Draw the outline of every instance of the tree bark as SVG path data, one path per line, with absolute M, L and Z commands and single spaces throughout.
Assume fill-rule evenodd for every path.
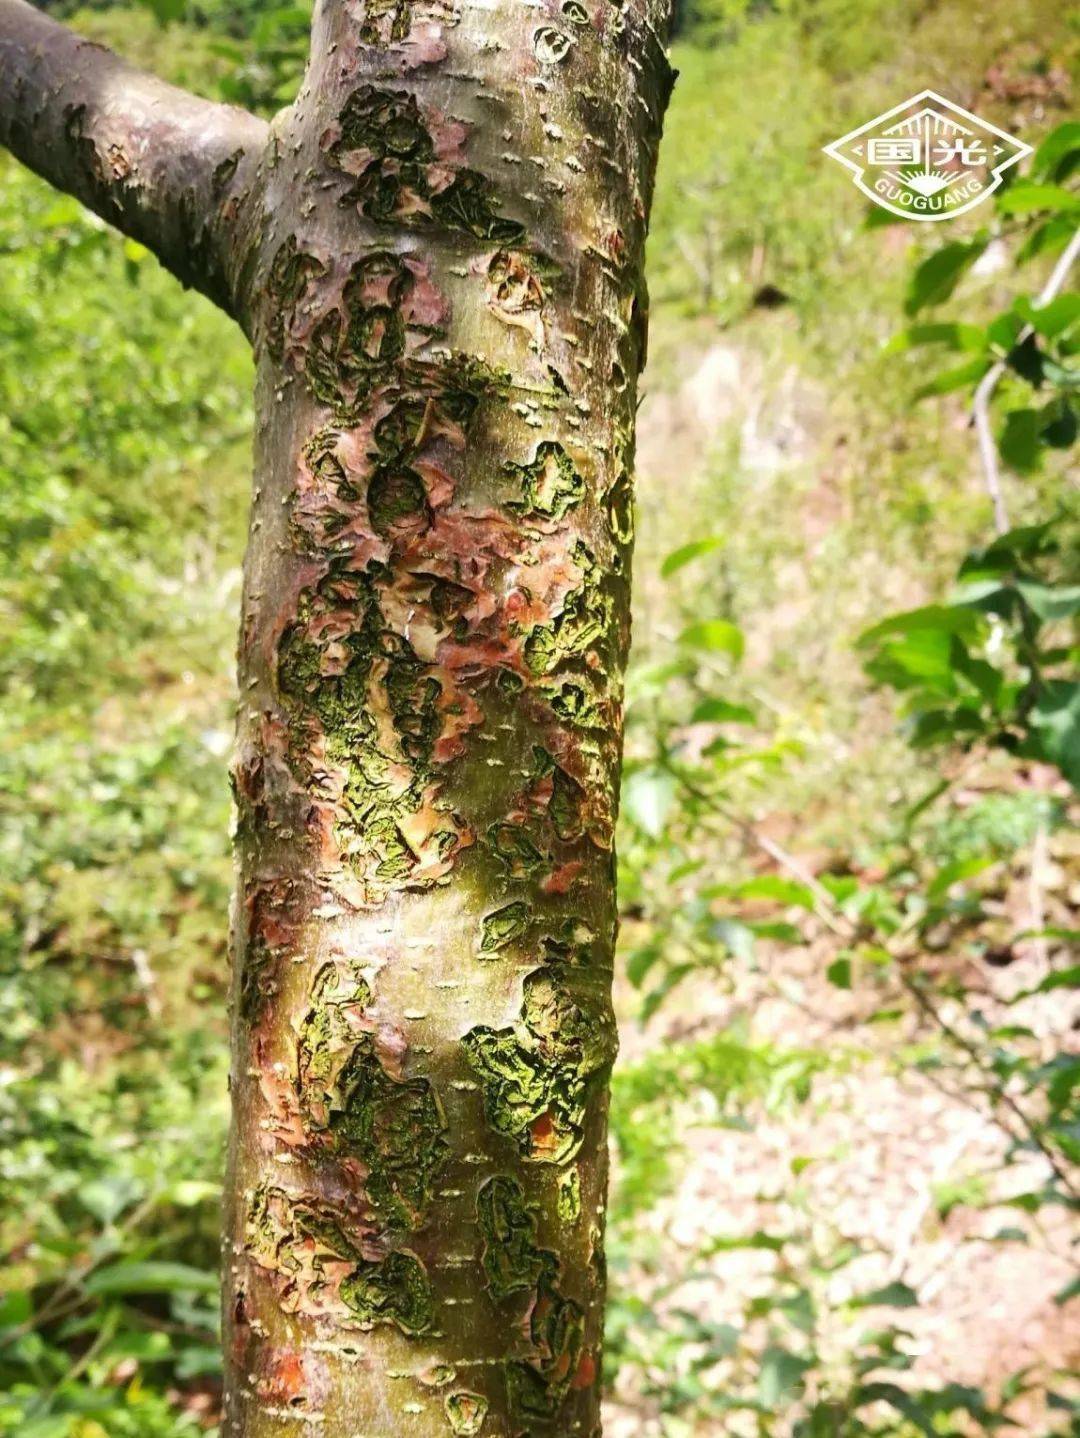
M 145 239 L 188 281 L 220 296 L 253 335 L 258 365 L 256 471 L 240 641 L 231 1139 L 226 1222 L 226 1432 L 231 1438 L 593 1434 L 598 1432 L 608 1078 L 617 1040 L 609 997 L 616 922 L 613 848 L 629 606 L 634 414 L 647 318 L 641 268 L 656 146 L 671 77 L 664 50 L 669 1 L 322 0 L 316 7 L 309 69 L 297 102 L 273 121 L 260 165 L 253 166 L 254 129 L 224 181 L 231 218 L 223 220 L 214 177 L 235 152 L 205 101 L 149 106 L 156 124 L 186 127 L 194 142 L 183 160 L 139 119 L 151 178 L 137 207 L 98 174 L 114 133 L 133 123 L 111 59 L 83 91 L 15 44 L 23 103 L 0 106 L 0 137 L 36 168 Z M 205 248 L 188 264 L 172 213 L 190 187 Z M 0 46 L 24 23 L 21 0 L 0 0 Z M 30 105 L 32 127 L 6 115 Z
M 246 111 L 201 99 L 128 65 L 105 48 L 80 37 L 21 0 L 0 0 L 0 144 L 51 184 L 77 197 L 97 214 L 151 250 L 185 285 L 197 288 L 244 323 L 240 295 L 245 283 L 240 268 L 251 243 L 244 226 L 258 214 L 255 206 L 244 204 L 267 146 L 268 125 Z

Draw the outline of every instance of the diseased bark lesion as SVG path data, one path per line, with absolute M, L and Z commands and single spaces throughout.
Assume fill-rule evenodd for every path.
M 246 319 L 245 271 L 257 206 L 253 190 L 270 131 L 265 122 L 243 110 L 203 100 L 126 64 L 106 48 L 82 39 L 23 0 L 0 0 L 0 144 L 53 185 L 71 194 L 125 234 L 147 246 L 185 285 L 199 290 L 244 324 Z
M 668 0 L 542 0 L 537 7 L 450 0 L 321 0 L 302 95 L 271 126 L 143 77 L 15 0 L 0 0 L 0 50 L 13 78 L 0 101 L 0 143 L 156 252 L 170 269 L 235 314 L 253 340 L 259 370 L 256 475 L 243 608 L 236 785 L 239 871 L 233 997 L 233 1123 L 225 1257 L 228 1438 L 484 1435 L 495 1438 L 596 1433 L 604 1281 L 606 1079 L 616 1051 L 610 992 L 615 927 L 613 842 L 628 626 L 635 384 L 644 356 L 643 249 L 653 163 L 670 76 L 661 44 Z

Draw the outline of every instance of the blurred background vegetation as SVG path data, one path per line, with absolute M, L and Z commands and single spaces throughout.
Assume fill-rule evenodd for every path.
M 1076 285 L 1032 308 L 1080 220 L 1080 125 L 1069 121 L 1080 54 L 1078 18 L 1050 0 L 926 0 L 686 0 L 651 242 L 652 352 L 641 416 L 636 616 L 621 843 L 622 959 L 617 997 L 624 1046 L 614 1081 L 608 1432 L 614 1435 L 888 1435 L 1080 1432 L 1075 1210 L 1080 1192 L 1075 907 L 1080 895 L 1077 503 L 1069 477 L 1080 332 Z M 0 159 L 0 677 L 0 967 L 0 1433 L 26 1438 L 180 1438 L 217 1429 L 217 1212 L 226 1111 L 225 1015 L 232 664 L 249 480 L 251 361 L 229 323 L 166 276 L 151 257 Z M 928 85 L 1040 146 L 999 199 L 946 226 L 881 223 L 819 146 Z M 53 2 L 50 11 L 176 82 L 270 112 L 295 93 L 310 11 L 243 0 L 154 0 L 143 6 Z M 969 420 L 973 385 L 1001 360 L 992 409 L 1012 530 L 997 537 Z

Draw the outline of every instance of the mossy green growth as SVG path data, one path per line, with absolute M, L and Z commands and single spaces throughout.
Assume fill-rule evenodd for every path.
M 245 1249 L 256 1264 L 284 1281 L 289 1312 L 314 1314 L 324 1312 L 335 1289 L 345 1307 L 356 1307 L 345 1298 L 345 1284 L 350 1284 L 349 1293 L 371 1279 L 370 1269 L 383 1267 L 366 1260 L 362 1251 L 363 1226 L 356 1211 L 305 1193 L 292 1193 L 264 1182 L 251 1195 L 245 1228 Z M 413 1295 L 418 1287 L 416 1277 L 407 1267 L 401 1271 L 403 1296 L 400 1305 L 407 1318 L 421 1315 L 421 1307 Z M 397 1270 L 388 1270 L 383 1275 L 387 1285 L 393 1281 Z M 342 1265 L 357 1265 L 341 1280 Z
M 432 196 L 432 208 L 438 221 L 449 227 L 458 229 L 478 239 L 490 241 L 497 244 L 515 244 L 525 236 L 525 227 L 518 222 L 499 215 L 495 186 L 487 177 L 474 170 L 460 169 L 450 186 Z
M 379 636 L 379 654 L 385 665 L 384 687 L 399 744 L 404 756 L 418 767 L 418 772 L 425 772 L 443 724 L 437 707 L 443 689 L 426 663 L 418 658 L 410 643 L 404 637 L 385 629 Z
M 584 1333 L 584 1312 L 578 1303 L 563 1296 L 557 1285 L 559 1265 L 555 1254 L 541 1249 L 541 1270 L 530 1315 L 530 1335 L 539 1358 L 531 1362 L 511 1362 L 506 1368 L 506 1382 L 511 1407 L 521 1418 L 543 1424 L 554 1417 L 576 1375 L 582 1352 Z
M 363 1262 L 342 1280 L 339 1291 L 343 1303 L 362 1321 L 368 1323 L 395 1323 L 404 1334 L 411 1336 L 422 1334 L 432 1326 L 434 1307 L 430 1283 L 425 1269 L 417 1257 L 405 1251 L 398 1251 L 377 1262 Z
M 535 675 L 549 674 L 565 661 L 582 655 L 603 642 L 612 624 L 613 605 L 611 596 L 604 592 L 601 571 L 594 553 L 581 541 L 575 544 L 572 557 L 582 574 L 581 584 L 567 595 L 560 613 L 549 623 L 533 627 L 526 638 L 523 653 L 528 666 Z
M 618 544 L 625 547 L 632 544 L 635 532 L 634 499 L 633 481 L 629 471 L 624 470 L 612 486 L 605 498 L 605 506 L 609 527 L 613 537 Z
M 580 728 L 603 728 L 603 716 L 600 706 L 590 692 L 581 683 L 570 681 L 548 690 L 550 706 L 557 717 L 567 724 Z
M 447 1395 L 443 1404 L 451 1430 L 456 1438 L 471 1438 L 480 1433 L 489 1407 L 488 1400 L 481 1395 L 462 1390 Z
M 533 773 L 537 779 L 551 778 L 551 790 L 547 807 L 548 815 L 558 838 L 567 841 L 579 838 L 583 830 L 582 816 L 585 802 L 585 790 L 564 768 L 557 763 L 553 755 L 541 746 L 533 745 Z
M 540 1273 L 540 1255 L 536 1241 L 536 1220 L 519 1183 L 511 1177 L 498 1175 L 489 1179 L 480 1190 L 477 1202 L 477 1222 L 484 1241 L 482 1263 L 490 1296 L 498 1302 L 515 1292 L 530 1289 L 535 1285 Z
M 312 990 L 312 1005 L 302 1022 L 297 1045 L 297 1092 L 306 1123 L 315 1135 L 323 1135 L 335 1153 L 359 1157 L 367 1170 L 366 1197 L 389 1230 L 408 1231 L 421 1226 L 429 1207 L 434 1183 L 447 1154 L 446 1123 L 436 1092 L 427 1079 L 398 1080 L 388 1074 L 376 1054 L 372 1034 L 356 1032 L 370 994 L 365 981 L 345 975 L 338 964 L 328 964 L 319 972 Z
M 577 1166 L 569 1168 L 560 1178 L 557 1199 L 557 1212 L 563 1222 L 569 1224 L 576 1222 L 581 1213 L 580 1175 Z
M 365 1188 L 369 1199 L 390 1228 L 415 1229 L 423 1223 L 429 1207 L 435 1178 L 443 1167 L 447 1153 L 446 1122 L 434 1087 L 425 1079 L 399 1081 L 389 1077 L 374 1051 L 374 1040 L 365 1034 L 336 1079 L 336 1097 L 341 1106 L 331 1108 L 330 1131 L 341 1148 L 360 1157 L 369 1170 Z
M 329 154 L 339 164 L 352 152 L 362 150 L 380 158 L 394 157 L 398 162 L 430 163 L 435 157 L 434 146 L 415 97 L 407 91 L 385 91 L 371 85 L 363 85 L 350 94 L 339 116 L 340 136 L 330 145 Z
M 257 1020 L 266 1002 L 275 991 L 273 971 L 274 967 L 274 955 L 264 936 L 260 934 L 249 936 L 243 951 L 239 985 L 238 1004 L 240 1015 L 246 1023 L 251 1024 Z
M 351 416 L 375 386 L 389 378 L 406 348 L 406 328 L 403 307 L 417 280 L 400 258 L 385 251 L 375 251 L 355 262 L 342 293 L 341 308 L 332 309 L 321 318 L 313 331 L 306 359 L 306 377 L 316 397 L 345 417 Z
M 259 1262 L 268 1267 L 277 1267 L 286 1270 L 292 1266 L 288 1250 L 289 1245 L 308 1237 L 319 1237 L 324 1248 L 335 1257 L 351 1259 L 360 1255 L 358 1249 L 344 1234 L 339 1221 L 312 1200 L 290 1194 L 280 1188 L 265 1183 L 256 1188 L 249 1201 L 245 1235 L 246 1245 Z
M 407 91 L 388 90 L 365 84 L 350 95 L 338 119 L 340 134 L 329 146 L 329 157 L 344 172 L 355 175 L 356 156 L 362 156 L 360 174 L 341 202 L 355 203 L 365 216 L 379 224 L 394 224 L 413 228 L 440 224 L 498 244 L 513 244 L 525 234 L 523 225 L 499 215 L 494 184 L 474 169 L 459 168 L 446 186 L 444 166 L 438 163 L 435 141 L 415 96 Z
M 583 787 L 561 766 L 556 765 L 552 772 L 552 792 L 548 807 L 548 812 L 557 836 L 564 841 L 573 841 L 583 834 L 583 814 L 586 796 Z
M 401 825 L 428 801 L 427 787 L 433 778 L 432 753 L 442 727 L 439 712 L 440 682 L 405 638 L 386 626 L 379 600 L 380 567 L 372 565 L 360 573 L 349 569 L 345 558 L 333 561 L 327 576 L 301 598 L 296 623 L 285 632 L 278 649 L 279 690 L 301 717 L 289 756 L 304 783 L 317 790 L 323 779 L 310 768 L 310 729 L 303 722 L 318 723 L 327 762 L 343 775 L 343 791 L 334 813 L 335 832 L 345 861 L 378 892 L 394 887 L 435 882 L 413 878 L 422 858 L 407 841 Z M 460 832 L 447 810 L 445 819 L 429 831 L 425 855 L 444 858 L 458 841 Z M 323 673 L 323 652 L 328 641 L 322 619 L 332 614 L 337 624 L 351 614 L 351 629 L 336 642 L 343 654 L 336 657 L 330 673 Z M 393 723 L 380 731 L 375 716 L 384 707 Z
M 491 826 L 487 832 L 488 842 L 493 852 L 510 877 L 523 879 L 550 865 L 550 858 L 541 851 L 523 824 L 505 821 Z
M 558 1284 L 560 1266 L 557 1254 L 538 1246 L 536 1217 L 518 1180 L 499 1174 L 486 1182 L 478 1195 L 477 1220 L 484 1241 L 482 1262 L 491 1299 L 500 1303 L 518 1294 L 529 1294 L 529 1331 L 535 1355 L 528 1361 L 511 1361 L 504 1367 L 510 1405 L 518 1417 L 546 1421 L 555 1413 L 577 1370 L 583 1342 L 584 1316 L 581 1306 L 561 1293 Z
M 408 37 L 412 24 L 412 0 L 366 0 L 358 32 L 359 38 L 363 44 L 382 46 L 399 43 Z
M 272 357 L 279 362 L 283 356 L 285 337 L 294 312 L 310 281 L 325 273 L 325 265 L 314 256 L 299 250 L 295 235 L 290 235 L 277 250 L 271 263 L 265 284 L 266 344 Z
M 581 502 L 586 492 L 585 481 L 561 443 L 545 440 L 538 446 L 533 461 L 524 465 L 509 464 L 507 469 L 520 485 L 520 497 L 507 501 L 506 508 L 523 515 L 538 515 L 558 521 Z
M 368 486 L 367 497 L 368 512 L 374 532 L 384 537 L 393 537 L 403 531 L 425 529 L 431 524 L 431 517 L 425 486 L 419 475 L 410 468 L 380 469 L 372 476 Z
M 500 951 L 517 940 L 527 931 L 530 920 L 530 907 L 523 901 L 515 901 L 487 915 L 482 919 L 480 950 L 482 955 L 490 955 Z
M 590 1085 L 612 1062 L 615 1049 L 614 1023 L 609 1014 L 590 1012 L 578 1005 L 560 980 L 545 970 L 536 970 L 525 978 L 521 1018 L 513 1028 L 495 1030 L 481 1026 L 470 1031 L 462 1040 L 468 1060 L 481 1081 L 487 1118 L 494 1131 L 514 1140 L 525 1160 L 562 1164 L 577 1152 L 582 1141 L 585 1107 Z
M 571 916 L 562 921 L 554 934 L 545 935 L 542 942 L 543 956 L 546 962 L 554 966 L 588 967 L 596 963 L 595 943 L 597 936 L 595 932 L 583 919 Z
M 301 1024 L 297 1044 L 297 1067 L 299 1095 L 305 1110 L 311 1110 L 317 1101 L 321 1107 L 314 1116 L 317 1123 L 324 1099 L 345 1054 L 350 1052 L 357 1035 L 348 1018 L 348 1012 L 361 1013 L 370 1001 L 370 989 L 363 977 L 348 967 L 332 962 L 324 965 L 317 973 L 310 994 L 310 1007 Z

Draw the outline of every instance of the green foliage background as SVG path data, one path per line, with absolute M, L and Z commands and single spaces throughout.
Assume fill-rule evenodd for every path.
M 1059 5 L 987 2 L 976 21 L 960 0 L 900 8 L 872 0 L 687 0 L 675 49 L 681 75 L 670 114 L 650 245 L 653 405 L 719 342 L 739 356 L 740 384 L 778 408 L 798 378 L 791 444 L 807 461 L 762 468 L 738 431 L 694 456 L 677 492 L 644 476 L 639 519 L 637 620 L 621 862 L 625 973 L 618 998 L 628 1053 L 615 1079 L 611 1366 L 618 1402 L 654 1433 L 856 1435 L 1007 1432 L 1011 1401 L 1037 1389 L 1038 1432 L 1074 1432 L 1073 1397 L 1053 1372 L 1017 1377 L 997 1391 L 921 1383 L 904 1346 L 901 1319 L 916 1297 L 903 1283 L 836 1302 L 828 1279 L 858 1255 L 815 1220 L 807 1156 L 790 1157 L 789 1230 L 723 1234 L 689 1257 L 658 1237 L 655 1219 L 689 1162 L 675 1135 L 799 1119 L 822 1077 L 858 1067 L 863 1047 L 760 1037 L 744 1016 L 701 1031 L 688 1020 L 696 1001 L 810 951 L 836 994 L 865 993 L 873 1029 L 897 1064 L 948 1072 L 1005 1125 L 1008 1162 L 1050 1152 L 1044 1187 L 1009 1192 L 1019 1213 L 1074 1203 L 1077 1061 L 1001 1024 L 969 1053 L 933 1021 L 944 999 L 960 1009 L 959 1039 L 975 1044 L 958 967 L 921 965 L 927 951 L 980 955 L 1005 942 L 989 917 L 1001 873 L 1069 827 L 1076 775 L 1075 638 L 1068 637 L 1078 581 L 1065 449 L 1046 442 L 1044 407 L 1069 401 L 1073 328 L 1037 340 L 1057 375 L 1008 370 L 997 405 L 1015 521 L 1053 528 L 996 551 L 963 411 L 977 361 L 1012 352 L 1031 296 L 1069 228 L 1069 201 L 1015 215 L 986 208 L 948 230 L 962 250 L 943 284 L 939 227 L 868 227 L 860 199 L 819 146 L 927 84 L 1038 140 L 1064 117 L 1080 36 Z M 0 346 L 0 679 L 0 889 L 0 1149 L 0 1433 L 26 1438 L 169 1438 L 215 1430 L 217 1207 L 226 1106 L 225 1012 L 232 659 L 249 479 L 251 361 L 227 322 L 81 209 L 2 160 Z M 140 9 L 100 1 L 45 7 L 176 82 L 270 111 L 293 93 L 309 11 L 239 0 L 160 0 Z M 737 1325 L 679 1296 L 688 1269 L 723 1284 L 726 1257 L 745 1251 L 768 1261 Z M 754 825 L 780 813 L 822 858 L 808 876 L 762 862 Z M 975 805 L 953 805 L 950 786 L 964 750 L 990 774 Z M 1029 664 L 1034 645 L 1061 701 L 1041 732 Z M 1049 987 L 1070 989 L 1069 933 L 1058 924 Z M 999 1175 L 981 1175 L 941 1200 L 978 1207 Z M 826 475 L 828 523 L 809 523 Z M 975 264 L 992 243 L 1005 257 L 995 269 Z M 850 1339 L 830 1350 L 823 1335 L 839 1323 Z M 889 685 L 909 712 L 905 735 Z

